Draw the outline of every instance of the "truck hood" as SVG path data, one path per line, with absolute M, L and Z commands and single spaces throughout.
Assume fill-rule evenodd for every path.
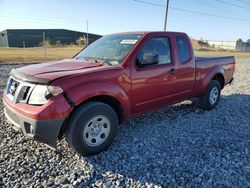
M 10 74 L 16 79 L 32 83 L 47 84 L 54 80 L 59 78 L 76 74 L 85 73 L 102 69 L 106 69 L 110 67 L 112 67 L 111 66 L 104 64 L 100 62 L 89 62 L 85 60 L 66 59 L 66 60 L 57 61 L 38 64 L 29 65 L 21 68 L 15 69 L 12 70 Z

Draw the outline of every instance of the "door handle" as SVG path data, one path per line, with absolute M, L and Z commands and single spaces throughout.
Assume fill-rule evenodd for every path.
M 173 74 L 174 74 L 176 73 L 176 69 L 170 69 L 168 72 L 168 73 Z

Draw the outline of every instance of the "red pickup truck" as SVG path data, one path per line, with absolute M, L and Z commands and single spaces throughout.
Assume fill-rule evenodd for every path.
M 213 109 L 217 104 L 223 87 L 232 81 L 235 68 L 235 57 L 195 58 L 189 37 L 184 33 L 174 32 L 132 32 L 108 35 L 101 38 L 77 54 L 74 58 L 60 61 L 31 65 L 12 70 L 3 96 L 5 116 L 15 129 L 22 132 L 26 136 L 45 143 L 52 148 L 56 148 L 56 141 L 64 135 L 69 145 L 82 155 L 89 155 L 96 154 L 106 149 L 116 137 L 119 124 L 143 113 L 165 106 L 193 98 L 199 98 L 200 106 L 207 110 Z

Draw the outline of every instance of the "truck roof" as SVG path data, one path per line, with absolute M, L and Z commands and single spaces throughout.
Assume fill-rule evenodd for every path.
M 113 33 L 114 34 L 142 34 L 143 35 L 151 33 L 158 33 L 159 34 L 163 33 L 174 34 L 187 34 L 183 32 L 168 31 L 167 32 L 165 31 L 130 31 L 132 32 L 127 32 Z

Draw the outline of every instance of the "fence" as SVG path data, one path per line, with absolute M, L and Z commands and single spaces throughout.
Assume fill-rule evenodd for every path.
M 90 34 L 61 29 L 53 29 L 43 30 L 40 29 L 36 30 L 7 30 L 0 32 L 0 61 L 36 61 L 57 60 L 65 58 L 71 58 L 82 49 L 84 48 L 87 43 L 91 43 L 101 37 L 100 35 Z M 89 35 L 87 40 L 86 35 Z
M 0 62 L 41 62 L 45 61 L 58 60 L 67 58 L 71 58 L 81 50 L 82 50 L 82 46 L 71 45 L 73 46 L 68 46 L 54 47 L 56 46 L 46 48 L 46 53 L 43 47 L 25 48 L 27 47 L 21 48 L 0 48 Z

